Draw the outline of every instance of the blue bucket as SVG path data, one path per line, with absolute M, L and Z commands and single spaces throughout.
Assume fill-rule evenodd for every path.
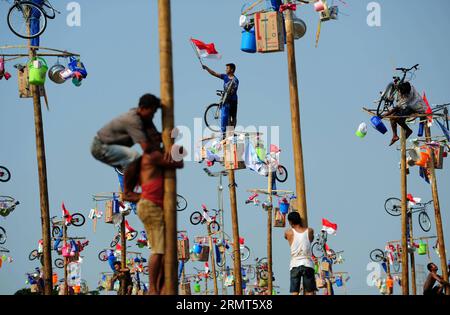
M 250 31 L 242 30 L 241 50 L 248 53 L 256 53 L 256 40 L 255 31 L 253 27 Z
M 195 254 L 200 254 L 202 251 L 202 246 L 200 244 L 196 244 L 195 243 L 194 248 L 193 250 Z
M 338 277 L 337 279 L 336 277 L 336 283 L 337 287 L 342 287 L 343 285 L 343 283 L 342 278 Z
M 378 131 L 383 134 L 385 134 L 387 131 L 387 129 L 383 122 L 381 118 L 377 116 L 373 116 L 371 119 L 372 126 Z
M 280 213 L 285 214 L 287 214 L 289 210 L 289 203 L 280 203 Z

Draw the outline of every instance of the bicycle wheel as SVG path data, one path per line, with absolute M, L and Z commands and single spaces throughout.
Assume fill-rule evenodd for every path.
M 100 261 L 104 261 L 103 262 L 108 260 L 107 251 L 105 250 L 103 250 L 99 252 L 98 257 Z
M 384 207 L 387 213 L 393 216 L 400 216 L 401 214 L 401 200 L 397 198 L 390 198 L 386 200 L 385 203 Z
M 177 194 L 177 201 L 176 199 L 177 204 L 176 205 L 177 211 L 182 211 L 186 209 L 187 207 L 187 203 L 186 199 L 182 196 Z
M 281 183 L 287 182 L 286 181 L 288 177 L 288 173 L 287 170 L 284 166 L 280 165 L 279 165 L 275 173 L 276 180 Z
M 43 4 L 42 2 L 42 7 L 41 7 L 44 13 L 48 19 L 54 19 L 56 16 L 56 12 L 55 10 L 48 0 L 44 0 Z
M 54 263 L 56 267 L 61 269 L 64 268 L 64 260 L 60 258 L 56 258 L 58 259 L 55 259 Z
M 6 230 L 2 227 L 0 227 L 0 244 L 4 244 L 5 243 L 7 239 Z
M 11 177 L 11 173 L 10 172 L 6 167 L 0 166 L 0 182 L 7 182 L 9 181 Z
M 62 229 L 58 226 L 54 226 L 52 229 L 52 237 L 56 238 L 59 237 L 61 230 Z
M 11 7 L 8 12 L 7 19 L 8 26 L 13 33 L 19 37 L 26 39 L 30 39 L 38 37 L 44 32 L 47 26 L 47 18 L 45 14 L 41 8 L 37 5 L 30 2 L 24 1 L 19 4 L 17 4 Z M 39 27 L 39 31 L 33 34 L 28 34 L 27 27 L 32 20 L 38 20 Z
M 210 104 L 206 109 L 204 115 L 204 121 L 207 128 L 214 132 L 220 132 L 221 130 L 220 125 L 220 108 L 219 104 Z
M 120 239 L 120 235 L 116 235 L 112 241 L 111 240 L 110 247 L 114 248 L 112 247 L 115 247 L 117 245 Z
M 315 257 L 319 258 L 323 257 L 324 253 L 322 246 L 317 242 L 315 242 L 312 246 L 311 251 L 312 249 L 312 253 Z
M 191 224 L 196 225 L 197 225 L 201 223 L 203 219 L 203 215 L 200 212 L 196 211 L 191 214 L 190 219 Z
M 220 264 L 216 258 L 216 262 L 217 266 L 222 267 L 225 265 L 225 252 L 222 253 L 221 251 L 220 256 L 221 257 Z
M 420 227 L 421 227 L 424 232 L 429 232 L 431 228 L 431 221 L 428 215 L 425 211 L 420 212 L 420 213 L 418 218 Z
M 71 224 L 77 227 L 84 225 L 85 221 L 85 216 L 80 213 L 74 213 L 72 216 Z
M 149 265 L 143 267 L 143 272 L 146 276 L 147 275 L 149 274 L 149 270 L 148 266 Z
M 250 250 L 248 246 L 244 245 L 245 246 L 240 246 L 240 249 L 241 261 L 246 261 L 250 256 Z
M 28 258 L 29 258 L 30 261 L 32 261 L 36 259 L 36 257 L 37 259 L 39 255 L 38 250 L 34 249 L 36 250 L 31 251 Z
M 375 249 L 370 252 L 370 259 L 375 262 L 381 262 L 384 258 L 384 253 L 383 251 L 379 249 Z
M 220 231 L 220 225 L 215 221 L 211 221 L 209 224 L 210 227 L 210 231 L 213 233 L 218 233 L 216 232 Z
M 260 270 L 258 273 L 260 279 L 267 280 L 268 280 L 268 277 L 269 275 L 267 270 Z

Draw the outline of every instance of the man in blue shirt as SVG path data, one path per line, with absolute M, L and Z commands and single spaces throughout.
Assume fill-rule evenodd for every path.
M 226 74 L 220 74 L 212 70 L 208 66 L 203 65 L 203 69 L 208 71 L 212 75 L 224 81 L 224 91 L 227 91 L 229 87 L 230 89 L 226 99 L 225 100 L 221 110 L 221 130 L 224 134 L 228 126 L 232 126 L 233 128 L 236 126 L 237 118 L 237 107 L 238 101 L 237 92 L 239 84 L 238 78 L 234 75 L 236 68 L 235 64 L 231 63 L 226 65 Z M 233 85 L 230 87 L 229 84 Z

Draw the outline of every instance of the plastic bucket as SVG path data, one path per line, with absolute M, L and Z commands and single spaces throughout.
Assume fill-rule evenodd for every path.
M 343 284 L 342 279 L 341 277 L 337 277 L 335 282 L 337 287 L 341 287 Z
M 43 58 L 39 57 L 35 57 L 30 60 L 28 64 L 29 72 L 29 83 L 33 85 L 44 85 L 48 68 L 46 61 Z
M 377 116 L 375 116 L 371 118 L 371 122 L 374 128 L 381 133 L 384 134 L 387 132 L 387 129 L 383 122 L 381 118 Z
M 289 203 L 280 203 L 280 213 L 285 214 L 287 214 L 289 211 Z
M 201 287 L 199 283 L 194 283 L 194 292 L 196 293 L 200 293 L 201 291 Z
M 418 253 L 420 255 L 426 255 L 427 253 L 427 244 L 425 243 L 421 243 L 419 244 Z
M 202 251 L 202 246 L 199 244 L 195 244 L 193 250 L 195 254 L 200 254 Z
M 419 125 L 418 133 L 418 137 L 422 137 L 424 132 L 424 122 L 420 122 Z
M 256 53 L 256 40 L 255 31 L 253 27 L 250 31 L 243 30 L 242 32 L 241 45 L 241 50 L 248 53 Z

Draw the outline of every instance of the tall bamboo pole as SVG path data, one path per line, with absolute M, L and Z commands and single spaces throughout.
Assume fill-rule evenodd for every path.
M 435 211 L 435 217 L 436 227 L 438 242 L 438 247 L 439 249 L 442 274 L 443 279 L 448 282 L 449 278 L 446 254 L 442 220 L 441 215 L 439 197 L 437 185 L 437 180 L 435 170 L 435 163 L 434 158 L 431 158 L 429 163 L 430 173 L 430 178 L 433 200 L 434 207 Z M 426 138 L 427 142 L 431 142 L 431 131 L 429 126 L 425 122 L 425 130 Z M 444 291 L 446 291 L 446 295 L 450 295 L 450 290 L 448 289 Z
M 223 202 L 223 184 L 222 177 L 223 179 L 223 174 L 224 173 L 220 172 L 219 179 L 218 193 L 219 199 L 218 201 L 220 213 L 221 227 L 222 231 L 221 234 L 222 242 L 225 238 L 225 234 L 224 229 L 225 231 L 224 220 L 224 216 L 223 211 L 224 213 Z M 225 285 L 225 277 L 223 276 L 225 272 L 226 264 L 226 255 L 223 255 L 222 260 L 223 258 L 223 263 L 221 269 L 222 277 L 222 295 L 227 295 L 227 288 Z
M 207 225 L 208 236 L 210 249 L 211 262 L 212 266 L 211 265 L 213 275 L 214 293 L 214 295 L 218 295 L 218 287 L 217 283 L 216 270 L 215 261 L 213 244 L 211 234 L 211 230 L 209 222 Z
M 412 293 L 413 295 L 417 295 L 416 275 L 415 260 L 414 252 L 411 250 L 410 255 L 411 276 L 412 288 Z M 411 249 L 413 248 L 414 244 L 413 233 L 412 213 L 410 212 L 408 215 L 409 227 L 410 245 Z
M 303 226 L 308 226 L 306 194 L 303 156 L 301 132 L 299 102 L 298 87 L 295 51 L 293 15 L 292 10 L 285 10 L 285 22 L 287 50 L 289 81 L 290 103 L 292 134 L 296 183 L 296 194 L 298 202 L 299 213 L 301 217 Z M 287 4 L 290 0 L 283 1 Z
M 42 233 L 43 245 L 43 259 L 44 295 L 51 295 L 53 287 L 52 280 L 52 268 L 51 247 L 50 224 L 49 207 L 46 163 L 45 146 L 43 130 L 43 124 L 41 107 L 40 92 L 39 86 L 34 85 L 30 85 L 33 97 L 35 128 L 36 147 L 39 181 L 40 200 Z M 36 50 L 31 48 L 31 40 L 28 41 L 30 59 L 36 57 Z M 27 22 L 27 31 L 30 35 L 30 26 Z
M 402 206 L 401 217 L 402 247 L 402 282 L 402 295 L 409 295 L 409 279 L 408 260 L 408 256 L 407 229 L 408 218 L 407 209 L 407 183 L 406 160 L 406 139 L 405 130 L 401 127 L 401 134 L 400 138 L 401 144 L 401 196 Z
M 64 261 L 64 295 L 68 295 L 69 290 L 68 289 L 68 281 L 67 283 L 68 276 L 68 272 L 67 268 L 68 264 L 67 261 L 67 257 L 63 257 Z M 62 226 L 63 230 L 63 244 L 66 245 L 67 239 L 67 227 L 64 221 Z
M 173 77 L 172 54 L 171 21 L 171 11 L 170 0 L 158 0 L 158 6 L 160 65 L 161 98 L 162 108 L 163 143 L 166 150 L 170 149 L 173 144 L 171 133 L 174 127 L 174 90 Z M 164 210 L 165 232 L 165 251 L 164 260 L 165 282 L 165 292 L 162 294 L 171 295 L 176 295 L 178 286 L 177 271 L 177 247 L 176 243 L 177 237 L 177 222 L 176 199 L 176 171 L 172 169 L 164 171 Z
M 127 267 L 126 260 L 127 260 L 126 253 L 126 243 L 125 222 L 125 216 L 122 215 L 122 220 L 120 226 L 121 247 L 121 251 L 122 269 L 124 269 Z M 122 277 L 121 282 L 121 286 L 122 290 L 121 295 L 126 295 L 127 288 L 126 287 L 126 281 L 125 277 Z
M 272 181 L 273 173 L 271 170 L 269 164 L 268 185 L 268 196 L 269 206 L 267 210 L 267 247 L 268 269 L 268 287 L 269 295 L 272 295 L 273 285 L 273 280 L 272 282 L 273 277 L 272 258 L 272 213 L 273 209 L 272 200 Z
M 234 267 L 235 295 L 242 295 L 242 282 L 241 265 L 241 261 L 239 241 L 239 229 L 238 220 L 237 205 L 236 196 L 235 177 L 234 170 L 229 170 L 228 174 L 229 180 L 230 202 L 232 223 L 233 237 L 234 264 Z

